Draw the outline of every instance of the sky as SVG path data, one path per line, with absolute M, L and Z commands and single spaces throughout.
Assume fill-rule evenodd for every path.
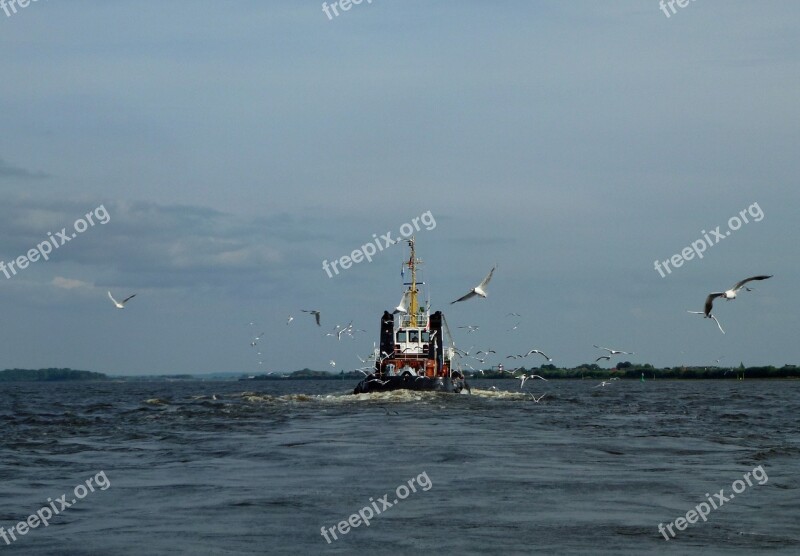
M 662 11 L 657 0 L 573 1 L 456 1 L 372 0 L 328 17 L 319 1 L 40 1 L 0 17 L 0 257 L 7 266 L 49 240 L 52 252 L 0 276 L 0 368 L 66 367 L 126 375 L 356 369 L 378 339 L 380 314 L 398 304 L 403 290 L 400 266 L 408 251 L 400 242 L 329 277 L 322 261 L 334 261 L 426 214 L 415 235 L 432 307 L 444 311 L 459 348 L 496 349 L 501 356 L 539 347 L 565 368 L 592 361 L 600 354 L 594 344 L 635 352 L 624 360 L 661 366 L 726 364 L 769 365 L 800 364 L 797 306 L 800 111 L 800 3 L 702 0 Z M 725 330 L 686 310 L 702 310 L 706 295 L 754 274 L 774 275 L 732 301 L 716 300 L 714 311 Z M 496 264 L 487 298 L 449 304 L 479 283 Z M 324 334 L 350 322 L 364 331 L 338 341 Z M 107 297 L 108 290 L 118 299 L 137 294 L 120 312 Z M 322 311 L 321 328 L 302 309 Z M 681 255 L 694 242 L 703 257 Z M 263 331 L 259 356 L 249 344 Z M 676 255 L 667 272 L 654 266 Z M 456 327 L 480 326 L 473 334 Z

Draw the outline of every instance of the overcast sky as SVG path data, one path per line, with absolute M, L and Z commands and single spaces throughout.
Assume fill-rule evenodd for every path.
M 335 260 L 429 211 L 435 224 L 415 232 L 434 309 L 443 309 L 460 347 L 494 348 L 503 355 L 540 347 L 564 367 L 595 360 L 597 344 L 637 352 L 630 360 L 664 366 L 713 363 L 800 364 L 797 317 L 800 108 L 800 3 L 699 0 L 666 16 L 656 1 L 454 1 L 372 0 L 328 19 L 318 1 L 40 1 L 0 18 L 0 259 L 7 264 L 58 233 L 91 211 L 109 216 L 15 274 L 0 275 L 0 368 L 68 367 L 120 374 L 293 371 L 301 368 L 351 370 L 373 349 L 381 313 L 400 301 L 402 246 L 394 246 L 329 278 L 321 262 Z M 729 287 L 742 277 L 775 274 L 732 302 L 717 300 L 714 309 L 726 332 L 687 310 L 701 310 L 707 293 Z M 667 260 L 717 227 L 732 234 L 662 277 L 653 262 Z M 488 298 L 449 305 L 479 282 L 496 263 Z M 323 334 L 350 321 L 367 332 L 337 341 Z M 110 289 L 118 299 L 137 293 L 122 312 L 105 295 Z M 744 210 L 749 220 L 731 232 L 728 221 Z M 301 309 L 322 310 L 320 329 Z M 264 330 L 260 358 L 248 344 Z M 480 325 L 473 335 L 455 327 Z

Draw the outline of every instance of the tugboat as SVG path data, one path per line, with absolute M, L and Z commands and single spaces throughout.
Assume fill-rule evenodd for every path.
M 414 236 L 407 240 L 410 250 L 410 257 L 403 265 L 403 272 L 408 267 L 411 280 L 402 285 L 407 286 L 400 303 L 393 313 L 385 310 L 380 321 L 380 341 L 372 356 L 375 361 L 374 371 L 363 379 L 354 389 L 354 394 L 403 390 L 427 391 L 459 393 L 463 390 L 470 391 L 463 373 L 452 365 L 457 353 L 445 318 L 441 310 L 430 314 L 430 305 L 424 308 L 420 307 L 418 300 L 419 286 L 425 284 L 417 281 L 417 268 L 423 262 L 416 258 Z

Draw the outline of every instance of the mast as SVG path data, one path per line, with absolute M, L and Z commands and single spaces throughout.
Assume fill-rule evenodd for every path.
M 418 309 L 418 303 L 417 296 L 418 292 L 416 280 L 416 264 L 417 262 L 415 254 L 415 239 L 413 235 L 408 241 L 411 251 L 409 262 L 407 263 L 411 273 L 411 282 L 409 291 L 410 295 L 409 312 L 412 316 L 415 322 L 416 320 Z

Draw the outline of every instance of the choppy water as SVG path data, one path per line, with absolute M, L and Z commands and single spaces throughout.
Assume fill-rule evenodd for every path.
M 800 381 L 621 381 L 596 389 L 596 381 L 557 381 L 526 383 L 525 391 L 548 394 L 537 404 L 512 381 L 473 381 L 473 395 L 403 393 L 351 396 L 352 383 L 333 381 L 3 384 L 0 400 L 0 524 L 7 529 L 65 493 L 74 499 L 73 488 L 102 470 L 112 486 L 92 493 L 8 546 L 0 538 L 0 554 L 307 554 L 340 553 L 383 554 L 571 553 L 598 554 L 707 553 L 800 553 Z M 768 476 L 765 485 L 754 485 L 667 542 L 656 527 L 678 518 L 721 489 L 730 494 L 732 483 L 759 465 Z M 387 494 L 391 504 L 411 478 L 420 478 L 405 499 L 328 544 L 319 529 L 337 524 Z

